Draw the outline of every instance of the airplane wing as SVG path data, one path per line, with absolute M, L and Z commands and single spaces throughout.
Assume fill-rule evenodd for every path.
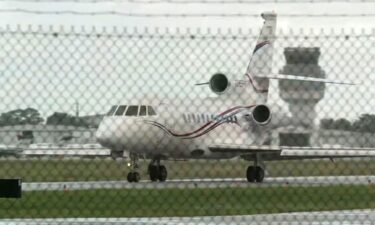
M 328 147 L 282 147 L 280 156 L 307 156 L 330 157 L 366 157 L 375 156 L 375 148 L 367 148 L 335 147 L 330 148 Z
M 298 159 L 325 158 L 333 158 L 356 157 L 375 157 L 375 148 L 367 148 L 345 147 L 306 147 L 274 146 L 270 146 L 242 145 L 238 145 L 221 144 L 209 146 L 209 150 L 213 152 L 224 153 L 236 153 L 241 156 L 260 154 L 273 157 L 268 157 L 269 160 L 276 159 Z M 267 160 L 267 157 L 263 159 Z
M 26 148 L 22 150 L 21 155 L 30 156 L 92 156 L 90 157 L 97 156 L 103 156 L 103 157 L 112 155 L 110 149 L 104 148 L 89 148 L 82 147 L 78 148 L 60 147 L 51 147 L 49 148 L 38 149 L 32 148 Z
M 261 74 L 257 75 L 254 75 L 255 77 L 272 79 L 281 80 L 286 80 L 301 81 L 312 82 L 327 83 L 334 84 L 353 85 L 357 85 L 356 83 L 338 80 L 334 80 L 323 78 L 318 78 L 302 76 L 291 75 L 283 74 Z

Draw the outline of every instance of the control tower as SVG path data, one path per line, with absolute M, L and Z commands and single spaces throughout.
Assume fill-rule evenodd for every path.
M 289 109 L 292 114 L 292 116 L 302 122 L 307 128 L 311 128 L 314 124 L 316 116 L 315 105 L 324 97 L 325 89 L 325 84 L 316 82 L 307 82 L 299 81 L 281 80 L 279 83 L 280 95 L 283 100 L 289 104 Z M 320 78 L 324 78 L 326 77 L 325 73 L 318 64 L 318 60 L 320 55 L 320 49 L 316 47 L 308 48 L 299 47 L 295 48 L 289 47 L 284 49 L 284 53 L 287 63 L 280 71 L 281 74 L 286 74 L 309 77 Z

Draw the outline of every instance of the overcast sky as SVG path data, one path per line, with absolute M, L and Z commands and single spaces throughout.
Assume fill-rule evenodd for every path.
M 164 85 L 177 85 L 169 76 L 176 77 L 176 73 L 188 73 L 192 73 L 191 66 L 199 65 L 199 69 L 186 80 L 178 88 L 186 87 L 186 82 L 206 81 L 219 66 L 196 62 L 203 59 L 210 63 L 213 59 L 203 50 L 207 47 L 214 49 L 216 44 L 222 48 L 219 40 L 211 42 L 185 40 L 178 43 L 166 40 L 139 41 L 133 40 L 95 40 L 83 37 L 70 37 L 62 39 L 46 37 L 4 35 L 0 40 L 4 50 L 0 55 L 2 60 L 0 81 L 4 84 L 0 93 L 3 103 L 0 107 L 1 112 L 20 107 L 36 107 L 45 116 L 55 111 L 63 111 L 74 112 L 74 104 L 77 100 L 81 106 L 82 114 L 102 113 L 112 104 L 129 99 L 138 94 L 140 90 L 134 90 L 134 83 L 125 81 L 134 78 L 135 74 L 142 73 L 141 81 L 148 82 L 153 79 L 162 80 Z M 344 14 L 351 15 L 375 13 L 375 3 L 278 3 L 256 4 L 145 4 L 109 2 L 99 3 L 34 3 L 1 1 L 0 9 L 14 9 L 19 8 L 40 11 L 63 11 L 95 12 L 112 11 L 139 14 L 187 14 L 192 13 L 209 14 L 213 13 L 226 14 L 259 14 L 264 11 L 274 11 L 278 13 L 278 36 L 294 34 L 309 33 L 318 36 L 331 33 L 331 29 L 352 36 L 359 35 L 364 37 L 337 42 L 333 39 L 315 41 L 299 39 L 295 42 L 281 38 L 276 42 L 275 73 L 286 63 L 282 59 L 282 48 L 290 46 L 321 47 L 321 65 L 331 79 L 343 79 L 365 83 L 359 87 L 327 87 L 326 98 L 318 105 L 317 111 L 330 111 L 336 117 L 344 116 L 354 119 L 361 113 L 375 113 L 374 66 L 375 51 L 374 36 L 374 17 L 289 17 L 290 14 Z M 77 32 L 85 27 L 87 33 L 95 26 L 97 31 L 104 27 L 108 28 L 119 27 L 137 28 L 142 31 L 145 27 L 149 28 L 149 33 L 153 33 L 157 27 L 162 35 L 167 27 L 172 34 L 178 28 L 183 33 L 208 32 L 217 33 L 217 28 L 225 32 L 231 28 L 236 35 L 241 30 L 246 32 L 253 30 L 252 36 L 256 36 L 262 24 L 261 17 L 220 18 L 216 17 L 184 18 L 155 18 L 129 17 L 114 15 L 101 15 L 89 16 L 65 14 L 57 14 L 42 15 L 22 13 L 12 13 L 0 12 L 0 25 L 5 31 L 8 24 L 12 30 L 19 30 L 18 25 L 25 31 L 30 24 L 35 31 L 40 24 L 43 30 L 65 30 L 67 33 L 72 25 Z M 237 60 L 223 59 L 229 62 L 221 67 L 233 73 L 242 73 L 255 42 L 251 37 L 249 43 L 241 42 L 228 44 L 228 51 L 241 57 Z M 346 109 L 332 110 L 332 105 L 341 101 L 343 106 L 349 104 L 341 98 L 354 98 Z M 16 37 L 17 43 L 33 43 L 37 46 L 28 47 L 24 45 L 14 46 L 6 51 L 12 37 Z M 145 65 L 151 62 L 166 63 L 162 68 L 150 70 Z M 112 90 L 113 84 L 122 82 L 123 88 L 112 95 L 104 95 Z M 172 67 L 180 63 L 181 70 L 174 71 L 168 68 L 165 73 L 165 67 Z M 152 81 L 145 90 L 149 92 L 156 90 Z M 166 45 L 170 47 L 177 44 L 178 50 L 163 50 Z M 117 65 L 125 61 L 132 67 L 124 68 Z M 163 88 L 159 94 L 179 90 Z M 73 60 L 74 56 L 90 58 L 86 60 L 79 59 Z M 115 49 L 107 46 L 114 43 L 119 44 Z M 320 113 L 319 117 L 327 117 L 326 113 Z M 197 91 L 203 96 L 209 92 Z M 213 55 L 221 51 L 212 50 Z M 194 50 L 184 52 L 183 48 Z M 337 55 L 335 49 L 342 49 Z M 238 45 L 238 50 L 230 49 Z M 154 73 L 163 74 L 162 78 Z M 106 61 L 101 58 L 112 58 Z M 329 110 L 324 109 L 329 104 Z
M 279 29 L 300 28 L 332 27 L 337 28 L 354 28 L 373 27 L 373 18 L 350 17 L 338 18 L 298 18 L 282 17 L 283 14 L 346 14 L 350 15 L 361 14 L 374 14 L 375 7 L 375 3 L 306 3 L 274 3 L 252 4 L 173 4 L 169 3 L 159 4 L 127 3 L 110 2 L 96 3 L 74 3 L 61 1 L 60 3 L 36 3 L 4 1 L 0 2 L 1 9 L 10 9 L 19 8 L 32 10 L 49 11 L 60 11 L 70 10 L 83 12 L 106 11 L 113 11 L 138 14 L 161 14 L 165 13 L 184 14 L 196 13 L 207 14 L 213 13 L 232 14 L 242 13 L 247 14 L 259 14 L 264 11 L 276 11 L 279 15 Z M 82 25 L 109 26 L 119 25 L 124 26 L 188 27 L 232 27 L 251 28 L 257 25 L 258 18 L 254 17 L 248 18 L 175 18 L 133 18 L 117 16 L 89 16 L 53 15 L 40 16 L 17 13 L 2 13 L 0 24 L 45 24 Z

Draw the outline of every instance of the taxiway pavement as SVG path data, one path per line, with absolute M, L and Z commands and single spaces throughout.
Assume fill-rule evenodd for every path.
M 138 183 L 130 183 L 126 181 L 88 181 L 66 182 L 29 182 L 22 183 L 22 190 L 25 191 L 60 190 L 77 190 L 100 189 L 153 189 L 176 188 L 186 189 L 187 188 L 214 188 L 237 187 L 265 187 L 288 186 L 319 186 L 342 185 L 366 185 L 364 184 L 375 185 L 375 176 L 318 176 L 314 177 L 266 177 L 263 183 L 249 183 L 243 178 L 231 178 L 199 179 L 179 179 L 169 180 L 165 182 L 154 182 L 143 180 Z
M 106 224 L 149 225 L 181 225 L 185 224 L 192 225 L 233 225 L 231 224 L 241 225 L 308 225 L 314 224 L 315 225 L 370 225 L 375 224 L 375 210 L 371 209 L 365 210 L 334 211 L 314 212 L 306 212 L 286 213 L 274 214 L 252 215 L 224 216 L 189 217 L 158 217 L 120 218 L 73 218 L 39 219 L 4 219 L 0 220 L 0 224 L 16 225 L 65 224 L 84 224 L 97 225 Z

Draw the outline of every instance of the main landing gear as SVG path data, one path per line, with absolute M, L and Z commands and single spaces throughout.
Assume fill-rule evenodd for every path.
M 265 173 L 263 168 L 259 166 L 249 166 L 247 170 L 247 174 L 246 175 L 248 182 L 259 182 L 259 183 L 263 181 Z
M 150 178 L 151 181 L 158 181 L 162 182 L 166 181 L 167 177 L 167 170 L 165 166 L 164 165 L 160 165 L 160 159 L 153 159 L 150 163 L 148 167 L 148 171 Z
M 140 180 L 140 175 L 138 171 L 137 171 L 139 167 L 138 162 L 138 156 L 135 154 L 130 154 L 130 166 L 132 167 L 130 172 L 128 173 L 127 177 L 127 181 L 130 182 L 139 182 Z
M 248 182 L 256 182 L 260 183 L 263 182 L 265 176 L 264 165 L 262 161 L 261 160 L 260 155 L 257 154 L 255 157 L 254 162 L 254 166 L 250 166 L 248 167 L 246 175 Z M 260 164 L 262 165 L 259 165 Z

